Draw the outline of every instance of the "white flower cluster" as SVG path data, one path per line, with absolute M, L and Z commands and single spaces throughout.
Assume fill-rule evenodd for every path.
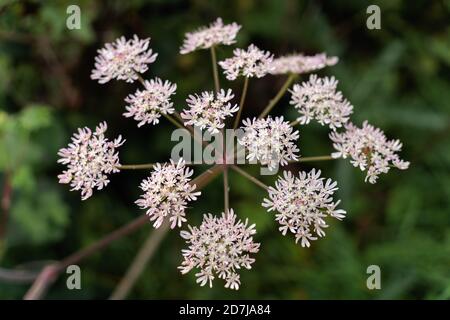
M 285 56 L 282 56 L 273 60 L 273 67 L 271 71 L 272 74 L 300 74 L 307 73 L 325 68 L 327 66 L 333 66 L 338 62 L 338 58 L 334 56 L 328 58 L 325 53 L 322 53 L 311 56 L 306 56 L 302 54 L 293 54 Z
M 197 281 L 202 287 L 209 282 L 209 286 L 212 287 L 212 282 L 216 276 L 221 279 L 225 279 L 225 288 L 235 289 L 239 289 L 240 283 L 240 277 L 236 269 L 244 268 L 251 269 L 251 264 L 255 261 L 249 254 L 258 252 L 260 244 L 253 241 L 253 235 L 256 233 L 255 224 L 248 226 L 248 219 L 243 222 L 238 220 L 232 209 L 231 209 L 219 218 L 210 214 L 204 215 L 203 220 L 200 227 L 191 227 L 189 224 L 189 231 L 181 231 L 181 235 L 186 241 L 190 248 L 182 250 L 184 260 L 179 268 L 182 274 L 185 274 L 194 268 L 199 268 L 200 272 L 196 273 Z
M 132 117 L 137 121 L 139 121 L 138 128 L 147 123 L 152 124 L 158 124 L 161 114 L 169 114 L 174 113 L 173 103 L 170 100 L 171 95 L 175 94 L 177 86 L 168 81 L 163 82 L 160 78 L 156 78 L 149 81 L 144 81 L 144 90 L 138 90 L 134 93 L 126 97 L 125 102 L 130 104 L 126 106 L 127 113 L 122 114 L 126 117 Z
M 331 156 L 335 158 L 350 158 L 353 165 L 367 172 L 365 180 L 374 184 L 381 173 L 387 173 L 391 166 L 406 170 L 410 163 L 400 159 L 398 154 L 402 146 L 399 140 L 388 140 L 382 131 L 364 122 L 360 129 L 349 121 L 354 108 L 337 89 L 338 81 L 333 77 L 320 78 L 313 74 L 308 81 L 292 86 L 290 103 L 299 112 L 297 123 L 306 124 L 313 120 L 328 126 L 332 131 L 329 136 L 336 151 Z M 256 225 L 238 219 L 231 208 L 218 216 L 206 213 L 200 226 L 188 226 L 188 231 L 181 231 L 180 235 L 186 242 L 187 248 L 182 250 L 183 260 L 178 268 L 183 275 L 196 268 L 197 284 L 211 286 L 215 278 L 224 279 L 226 288 L 237 290 L 241 284 L 239 268 L 250 269 L 255 260 L 251 255 L 259 251 L 260 244 L 253 241 Z M 330 217 L 340 220 L 346 216 L 346 211 L 337 208 L 340 202 L 334 200 L 337 182 L 321 177 L 320 170 L 313 169 L 309 172 L 300 172 L 298 176 L 286 171 L 278 178 L 273 187 L 268 187 L 268 197 L 263 199 L 262 206 L 275 213 L 275 219 L 283 236 L 289 232 L 295 235 L 295 241 L 303 247 L 310 247 L 312 241 L 324 236 Z M 144 88 L 126 96 L 124 117 L 136 119 L 138 127 L 159 123 L 161 117 L 176 113 L 171 100 L 177 89 L 177 85 L 159 78 L 144 82 L 140 75 L 148 70 L 148 65 L 157 59 L 149 46 L 150 38 L 141 40 L 135 35 L 130 40 L 122 37 L 98 50 L 91 78 L 103 84 L 115 79 L 128 82 L 143 81 Z M 88 128 L 81 128 L 74 134 L 68 147 L 59 150 L 59 162 L 68 167 L 58 177 L 60 183 L 69 184 L 73 190 L 81 190 L 81 200 L 89 199 L 94 189 L 101 190 L 109 183 L 108 174 L 136 166 L 120 166 L 117 149 L 125 142 L 121 136 L 111 142 L 105 137 L 106 123 L 102 121 L 93 132 Z M 149 177 L 139 184 L 143 192 L 135 202 L 145 212 L 155 229 L 169 224 L 172 229 L 187 222 L 186 209 L 201 193 L 191 179 L 193 172 L 182 159 L 154 165 Z M 310 56 L 295 54 L 273 58 L 272 54 L 251 44 L 247 49 L 234 49 L 232 57 L 219 62 L 228 80 L 234 80 L 241 76 L 261 78 L 267 74 L 290 74 L 288 80 L 265 110 L 271 111 L 296 75 L 312 72 L 337 63 L 339 59 L 322 53 Z M 238 136 L 239 150 L 246 149 L 246 158 L 251 163 L 259 163 L 273 171 L 300 157 L 297 142 L 300 133 L 282 117 L 250 118 L 243 121 L 242 136 Z M 185 126 L 195 126 L 214 134 L 225 128 L 226 120 L 239 110 L 239 105 L 232 103 L 234 95 L 231 89 L 215 92 L 207 91 L 190 95 L 186 100 L 187 105 L 180 115 Z M 241 27 L 238 23 L 225 24 L 219 17 L 214 23 L 186 34 L 179 53 L 184 54 L 200 49 L 213 48 L 218 45 L 230 45 L 235 43 L 237 34 Z M 310 157 L 317 161 L 324 157 Z M 217 69 L 214 65 L 215 81 Z
M 61 158 L 57 162 L 68 166 L 67 170 L 63 170 L 62 174 L 58 175 L 59 183 L 66 184 L 70 184 L 73 190 L 81 190 L 81 199 L 85 200 L 91 196 L 94 189 L 100 190 L 104 188 L 109 182 L 107 174 L 119 172 L 119 155 L 115 150 L 125 142 L 120 135 L 113 141 L 109 141 L 104 135 L 107 129 L 107 122 L 101 122 L 93 133 L 88 127 L 78 129 L 78 133 L 75 133 L 71 139 L 72 141 L 67 148 L 63 148 L 59 150 L 58 154 Z
M 138 74 L 146 72 L 148 69 L 148 64 L 152 63 L 156 60 L 157 54 L 152 54 L 152 50 L 149 47 L 150 38 L 141 40 L 135 34 L 132 39 L 126 40 L 126 38 L 122 36 L 113 43 L 107 43 L 104 48 L 98 50 L 98 55 L 95 59 L 95 69 L 92 70 L 91 79 L 96 80 L 100 83 L 103 84 L 113 79 L 124 80 L 127 82 L 133 82 L 138 79 Z
M 256 47 L 255 45 L 251 44 L 246 51 L 238 48 L 233 51 L 234 56 L 223 61 L 220 61 L 219 64 L 224 70 L 227 80 L 234 80 L 241 75 L 248 78 L 253 77 L 261 78 L 267 74 L 271 70 L 272 66 L 273 55 L 269 52 L 265 52 Z
M 284 236 L 289 231 L 295 235 L 296 242 L 300 241 L 302 247 L 310 247 L 310 241 L 317 240 L 317 236 L 321 237 L 325 236 L 324 229 L 329 227 L 324 219 L 328 216 L 336 218 L 340 220 L 345 217 L 346 212 L 341 209 L 335 209 L 341 201 L 333 202 L 333 195 L 337 189 L 337 183 L 331 180 L 320 177 L 321 171 L 313 169 L 309 172 L 299 172 L 299 176 L 295 177 L 291 172 L 284 171 L 284 177 L 279 177 L 275 184 L 275 187 L 268 187 L 269 199 L 265 198 L 262 205 L 270 211 L 277 211 L 276 220 L 282 226 L 278 228 Z
M 274 119 L 270 117 L 259 119 L 247 119 L 243 121 L 244 127 L 243 126 L 244 134 L 242 138 L 238 139 L 239 144 L 243 145 L 248 151 L 247 159 L 252 160 L 257 159 L 263 165 L 267 165 L 270 170 L 276 169 L 278 164 L 285 165 L 291 160 L 296 160 L 299 158 L 296 154 L 299 150 L 295 143 L 299 137 L 299 132 L 294 130 L 292 126 L 281 116 Z
M 184 109 L 180 116 L 187 121 L 185 121 L 185 125 L 194 125 L 200 127 L 200 129 L 206 129 L 212 134 L 217 133 L 225 126 L 224 121 L 226 117 L 231 116 L 240 109 L 237 104 L 233 105 L 229 102 L 233 99 L 234 95 L 230 88 L 226 91 L 222 89 L 215 96 L 213 92 L 206 91 L 201 93 L 201 95 L 190 95 L 186 101 L 190 109 Z
M 343 97 L 342 92 L 336 90 L 338 82 L 334 77 L 318 78 L 316 74 L 312 74 L 308 81 L 301 84 L 295 84 L 290 92 L 292 93 L 290 104 L 294 106 L 301 115 L 297 120 L 302 124 L 308 124 L 312 119 L 316 119 L 321 125 L 327 125 L 333 130 L 343 126 L 349 120 L 349 116 L 353 113 L 353 106 Z
M 354 124 L 348 123 L 345 127 L 346 131 L 341 133 L 335 132 L 330 132 L 330 137 L 333 142 L 333 146 L 338 151 L 331 154 L 335 158 L 343 158 L 352 157 L 351 163 L 356 167 L 359 167 L 362 171 L 367 170 L 365 182 L 376 183 L 379 174 L 388 172 L 391 166 L 404 170 L 408 168 L 410 163 L 400 159 L 397 153 L 402 149 L 402 143 L 398 140 L 388 140 L 383 132 L 378 128 L 376 128 L 364 121 L 362 128 L 358 128 Z
M 182 46 L 180 49 L 180 54 L 185 54 L 189 53 L 198 49 L 207 49 L 213 46 L 221 44 L 226 45 L 230 45 L 236 42 L 236 36 L 241 27 L 241 26 L 234 22 L 230 24 L 224 25 L 222 20 L 223 19 L 219 18 L 207 27 L 202 27 L 197 30 L 193 32 L 186 33 L 184 41 Z
M 193 171 L 185 167 L 185 163 L 182 158 L 176 164 L 173 160 L 169 163 L 162 164 L 156 163 L 149 178 L 143 180 L 140 187 L 144 192 L 136 202 L 139 207 L 145 210 L 150 219 L 153 223 L 154 228 L 159 228 L 166 217 L 170 216 L 169 220 L 172 230 L 176 226 L 181 227 L 182 223 L 187 221 L 185 217 L 185 211 L 188 202 L 195 201 L 202 192 L 194 192 L 196 185 L 192 185 L 190 182 Z

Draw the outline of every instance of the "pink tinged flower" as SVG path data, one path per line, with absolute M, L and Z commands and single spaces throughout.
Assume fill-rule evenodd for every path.
M 403 144 L 398 140 L 388 140 L 383 132 L 378 128 L 376 128 L 364 121 L 361 129 L 349 122 L 345 127 L 346 132 L 331 132 L 330 137 L 333 142 L 333 147 L 338 151 L 331 154 L 335 158 L 345 158 L 350 157 L 352 166 L 359 167 L 362 171 L 366 171 L 366 176 L 365 181 L 373 184 L 377 182 L 378 176 L 382 173 L 387 173 L 391 167 L 395 167 L 399 169 L 404 170 L 408 168 L 410 163 L 399 158 L 398 152 L 400 152 Z
M 71 139 L 72 141 L 67 148 L 63 148 L 59 150 L 58 154 L 61 158 L 57 162 L 67 166 L 67 170 L 63 170 L 62 174 L 58 175 L 59 183 L 66 184 L 70 184 L 73 190 L 81 190 L 81 197 L 83 201 L 91 196 L 94 189 L 101 190 L 109 183 L 108 174 L 112 173 L 119 172 L 119 153 L 115 150 L 125 142 L 120 135 L 114 141 L 109 141 L 104 134 L 107 130 L 107 126 L 106 122 L 101 122 L 93 133 L 89 128 L 79 128 L 77 133 L 75 133 Z
M 296 108 L 300 115 L 297 120 L 302 124 L 308 124 L 311 120 L 315 119 L 322 125 L 327 125 L 333 130 L 342 126 L 348 121 L 350 116 L 353 112 L 353 106 L 345 99 L 340 91 L 336 91 L 338 82 L 334 77 L 328 78 L 329 77 L 319 78 L 316 75 L 311 75 L 308 81 L 301 84 L 295 84 L 290 92 L 292 93 L 290 104 Z
M 98 55 L 95 59 L 95 67 L 92 72 L 91 79 L 96 80 L 100 83 L 103 84 L 113 79 L 124 80 L 127 82 L 133 82 L 138 79 L 139 74 L 146 72 L 148 69 L 148 64 L 152 63 L 156 60 L 157 54 L 153 54 L 152 49 L 149 48 L 150 37 L 142 40 L 135 35 L 132 39 L 126 40 L 126 38 L 122 36 L 112 43 L 107 43 L 104 48 L 98 50 Z
M 271 71 L 272 74 L 302 74 L 307 73 L 325 68 L 327 66 L 333 66 L 338 62 L 338 58 L 334 56 L 329 57 L 324 53 L 317 54 L 312 56 L 306 56 L 302 54 L 297 54 L 282 56 L 273 60 L 273 67 Z
M 136 202 L 139 207 L 145 210 L 150 219 L 153 223 L 153 228 L 159 228 L 165 219 L 169 220 L 171 228 L 180 227 L 186 221 L 185 212 L 188 202 L 195 201 L 202 192 L 194 192 L 197 186 L 190 183 L 193 171 L 185 166 L 185 161 L 181 159 L 176 163 L 172 160 L 168 163 L 162 165 L 157 163 L 154 167 L 149 178 L 143 180 L 140 187 L 144 192 Z
M 171 101 L 171 96 L 175 94 L 177 86 L 168 81 L 163 82 L 160 78 L 156 78 L 149 81 L 144 81 L 144 90 L 138 90 L 134 93 L 126 97 L 125 102 L 129 104 L 126 107 L 127 112 L 123 114 L 126 117 L 131 117 L 138 122 L 138 128 L 146 124 L 146 123 L 153 124 L 158 124 L 161 114 L 170 114 L 174 113 L 173 103 Z
M 247 119 L 243 121 L 243 125 L 244 134 L 242 138 L 238 139 L 238 143 L 245 147 L 248 151 L 247 159 L 252 160 L 257 160 L 263 165 L 267 165 L 270 170 L 276 169 L 278 164 L 287 165 L 289 160 L 297 160 L 299 156 L 297 154 L 299 150 L 296 143 L 299 137 L 299 132 L 294 130 L 290 124 L 282 117 L 271 118 L 270 116 L 262 119 Z
M 325 230 L 328 226 L 325 218 L 332 217 L 340 220 L 345 217 L 347 211 L 340 209 L 336 209 L 341 200 L 334 202 L 333 196 L 337 189 L 337 183 L 329 179 L 325 180 L 321 175 L 320 170 L 313 169 L 309 172 L 299 172 L 298 178 L 290 172 L 284 170 L 283 177 L 279 177 L 275 184 L 275 187 L 269 187 L 268 191 L 269 197 L 263 200 L 262 206 L 267 208 L 269 212 L 276 210 L 275 219 L 280 225 L 279 229 L 284 236 L 289 232 L 295 235 L 295 240 L 297 244 L 299 241 L 302 247 L 310 247 L 310 241 L 316 240 L 320 237 L 325 236 Z
M 226 118 L 232 116 L 239 108 L 237 104 L 232 105 L 229 101 L 233 99 L 234 95 L 230 88 L 226 91 L 223 89 L 215 95 L 213 92 L 202 92 L 201 95 L 190 95 L 186 101 L 188 105 L 188 109 L 184 109 L 180 116 L 185 120 L 185 125 L 194 125 L 200 127 L 201 130 L 206 129 L 212 134 L 217 133 L 225 126 L 224 122 Z
M 199 272 L 195 274 L 198 282 L 202 287 L 208 283 L 211 288 L 213 280 L 217 277 L 225 280 L 225 288 L 237 290 L 240 285 L 240 277 L 236 270 L 243 268 L 250 269 L 255 260 L 249 256 L 252 253 L 258 253 L 260 244 L 253 241 L 253 236 L 256 232 L 254 223 L 248 227 L 248 219 L 243 222 L 237 219 L 232 208 L 227 212 L 222 213 L 221 217 L 217 217 L 210 214 L 203 215 L 203 221 L 199 227 L 194 227 L 187 225 L 189 230 L 180 232 L 181 237 L 186 240 L 189 248 L 182 250 L 184 260 L 178 268 L 183 275 L 195 268 L 199 269 Z
M 193 32 L 186 33 L 184 41 L 182 46 L 180 49 L 180 54 L 186 54 L 199 49 L 207 49 L 217 45 L 230 45 L 236 43 L 236 36 L 241 27 L 241 26 L 233 22 L 233 23 L 224 25 L 222 20 L 223 19 L 219 18 L 207 27 L 202 27 Z
M 235 80 L 239 76 L 243 76 L 248 78 L 253 77 L 261 78 L 267 74 L 272 68 L 273 55 L 269 52 L 265 52 L 256 47 L 255 45 L 251 44 L 247 50 L 239 49 L 233 50 L 234 56 L 223 61 L 219 62 L 219 64 L 224 70 L 227 80 Z

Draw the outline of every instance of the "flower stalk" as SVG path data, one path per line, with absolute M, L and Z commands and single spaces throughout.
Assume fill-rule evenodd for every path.
M 244 83 L 242 92 L 239 106 L 239 110 L 235 119 L 234 126 L 233 124 L 233 129 L 235 129 L 238 127 L 240 119 L 247 93 L 248 87 L 249 78 L 248 77 L 244 77 Z
M 229 167 L 233 168 L 232 169 L 241 175 L 254 183 L 260 187 L 264 189 L 268 189 L 268 186 L 255 177 L 243 170 L 239 167 L 235 165 L 233 165 Z
M 45 267 L 43 269 L 31 287 L 27 292 L 24 297 L 25 300 L 34 300 L 41 299 L 45 294 L 48 289 L 67 266 L 78 263 L 82 260 L 94 254 L 107 247 L 113 242 L 136 231 L 141 227 L 148 224 L 148 218 L 146 215 L 142 215 L 124 226 L 117 229 L 89 246 L 78 251 L 60 261 Z M 215 165 L 201 174 L 191 181 L 191 184 L 195 184 L 199 190 L 209 184 L 222 170 L 222 165 Z
M 329 155 L 324 155 L 326 156 L 317 156 L 305 157 L 301 157 L 297 160 L 289 161 L 291 163 L 301 162 L 305 162 L 322 161 L 334 160 L 336 159 Z
M 210 50 L 211 52 L 212 65 L 213 69 L 213 73 L 215 89 L 216 92 L 219 92 L 220 88 L 220 84 L 218 70 L 216 53 L 215 46 L 212 46 Z
M 133 164 L 123 165 L 117 166 L 117 169 L 122 170 L 134 170 L 147 169 L 151 169 L 153 168 L 155 164 L 153 163 L 149 163 L 145 164 Z
M 259 116 L 258 118 L 260 119 L 265 117 L 265 116 L 269 114 L 269 113 L 277 103 L 283 96 L 284 94 L 288 89 L 294 80 L 297 79 L 298 75 L 296 74 L 290 74 L 283 85 L 280 89 L 276 96 L 272 99 L 271 99 L 269 103 L 263 111 Z

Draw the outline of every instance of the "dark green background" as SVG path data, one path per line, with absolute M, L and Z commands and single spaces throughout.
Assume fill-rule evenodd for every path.
M 290 170 L 317 168 L 340 184 L 339 197 L 349 216 L 341 222 L 331 221 L 326 237 L 315 242 L 307 249 L 295 244 L 292 236 L 282 237 L 272 216 L 260 206 L 264 192 L 231 171 L 231 205 L 242 219 L 246 217 L 257 224 L 257 240 L 263 244 L 252 270 L 241 272 L 242 287 L 238 292 L 224 289 L 221 280 L 217 280 L 213 289 L 198 287 L 193 273 L 183 277 L 176 268 L 181 262 L 180 251 L 184 245 L 176 230 L 170 233 L 130 294 L 130 298 L 237 298 L 316 299 L 450 299 L 450 138 L 450 101 L 449 78 L 450 54 L 450 1 L 403 1 L 397 0 L 375 1 L 243 1 L 16 1 L 0 0 L 0 181 L 4 189 L 6 173 L 11 175 L 12 201 L 6 237 L 0 241 L 0 264 L 3 269 L 22 268 L 37 270 L 45 261 L 60 259 L 143 214 L 133 203 L 140 193 L 138 185 L 147 173 L 143 171 L 122 172 L 112 176 L 110 185 L 82 203 L 78 192 L 69 192 L 68 186 L 58 184 L 56 176 L 64 168 L 56 163 L 58 149 L 66 145 L 71 134 L 80 126 L 94 127 L 99 121 L 108 120 L 110 138 L 122 133 L 127 140 L 120 153 L 122 164 L 166 161 L 170 154 L 172 125 L 164 120 L 157 126 L 148 125 L 138 129 L 135 121 L 122 117 L 125 97 L 139 86 L 115 81 L 102 85 L 90 80 L 96 50 L 121 35 L 151 37 L 151 47 L 160 55 L 144 77 L 159 76 L 177 83 L 176 107 L 180 111 L 188 94 L 213 89 L 209 52 L 205 50 L 182 56 L 178 54 L 184 33 L 221 17 L 227 22 L 235 21 L 242 25 L 236 46 L 245 46 L 252 43 L 277 55 L 298 51 L 310 54 L 323 51 L 340 57 L 339 65 L 320 71 L 319 75 L 334 75 L 340 81 L 339 88 L 355 107 L 352 119 L 359 126 L 366 118 L 392 138 L 398 138 L 405 144 L 401 156 L 412 163 L 408 171 L 392 170 L 373 185 L 363 183 L 364 175 L 344 160 L 293 165 Z M 151 224 L 82 262 L 82 290 L 66 290 L 64 274 L 49 291 L 47 298 L 108 298 L 152 228 Z M 269 76 L 251 82 L 244 116 L 257 114 L 283 83 L 284 77 Z M 333 151 L 326 128 L 313 124 L 301 128 L 299 146 L 303 156 L 325 155 Z M 222 181 L 218 178 L 204 190 L 201 197 L 189 211 L 189 223 L 198 224 L 203 213 L 220 213 L 222 209 Z M 0 281 L 0 298 L 22 298 L 30 283 L 9 283 Z M 66 27 L 66 9 L 68 4 L 79 4 L 82 16 L 82 29 L 70 31 Z M 382 289 L 371 291 L 366 288 L 366 267 L 373 264 L 380 265 L 382 274 Z M 381 6 L 382 30 L 368 30 L 366 8 L 370 3 Z M 297 117 L 286 97 L 274 111 L 292 120 Z M 218 53 L 220 60 L 230 55 L 233 47 L 222 47 Z M 222 83 L 240 92 L 241 81 L 229 82 L 222 78 Z M 262 177 L 270 185 L 274 177 Z

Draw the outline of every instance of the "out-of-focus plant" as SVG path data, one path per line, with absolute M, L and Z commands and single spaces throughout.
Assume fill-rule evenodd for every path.
M 69 220 L 67 206 L 61 198 L 60 193 L 48 179 L 40 177 L 41 173 L 48 167 L 47 160 L 52 149 L 44 142 L 58 131 L 53 124 L 54 120 L 51 109 L 42 105 L 29 105 L 17 113 L 12 114 L 0 110 L 0 170 L 2 179 L 1 226 L 0 240 L 3 248 L 7 246 L 27 245 L 40 245 L 60 239 Z M 38 193 L 37 190 L 44 190 Z

